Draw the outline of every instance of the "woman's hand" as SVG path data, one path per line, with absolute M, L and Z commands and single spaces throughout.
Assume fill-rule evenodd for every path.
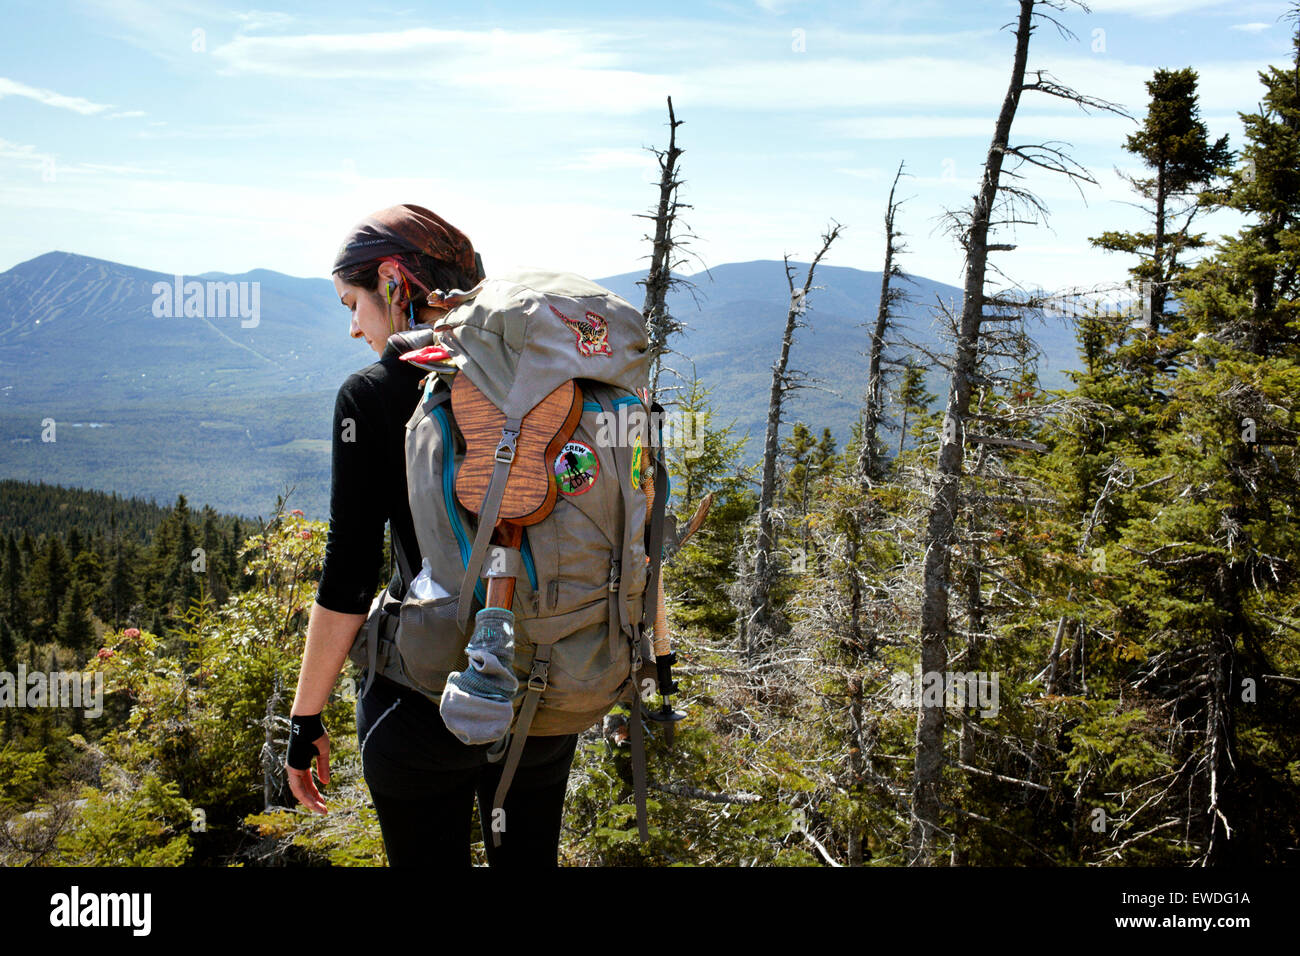
M 322 785 L 329 785 L 329 736 L 320 721 L 320 713 L 324 708 L 356 634 L 367 618 L 365 614 L 342 614 L 313 603 L 297 690 L 292 707 L 290 748 L 286 769 L 292 792 L 300 803 L 319 814 L 327 813 L 327 808 L 312 777 L 311 760 L 316 759 L 318 777 Z
M 312 778 L 311 763 L 313 757 L 317 763 L 317 774 L 322 785 L 328 786 L 330 780 L 329 761 L 330 746 L 328 733 L 321 722 L 319 714 L 291 717 L 291 733 L 286 768 L 291 790 L 300 803 L 317 813 L 327 814 L 327 807 Z

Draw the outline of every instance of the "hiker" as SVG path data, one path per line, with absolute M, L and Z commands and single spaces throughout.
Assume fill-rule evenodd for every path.
M 340 247 L 332 268 L 335 289 L 351 316 L 350 336 L 365 339 L 380 359 L 346 379 L 339 390 L 334 408 L 330 516 L 324 567 L 311 615 L 292 715 L 287 773 L 294 796 L 309 809 L 325 814 L 327 808 L 309 769 L 315 757 L 320 784 L 328 786 L 330 741 L 319 717 L 373 601 L 382 555 L 384 524 L 388 522 L 395 551 L 419 561 L 420 551 L 408 502 L 405 466 L 405 426 L 419 402 L 424 371 L 400 360 L 389 335 L 435 321 L 444 311 L 424 304 L 430 290 L 471 289 L 483 274 L 469 238 L 434 213 L 406 203 L 376 212 L 353 228 Z M 376 673 L 355 706 L 364 777 L 371 792 L 390 865 L 469 865 L 472 806 L 477 794 L 482 819 L 487 820 L 502 766 L 487 759 L 488 744 L 464 745 L 444 725 L 437 701 Z M 565 788 L 578 737 L 574 734 L 528 737 L 504 807 L 511 823 L 499 846 L 485 839 L 489 865 L 556 866 Z M 400 601 L 405 586 L 399 569 L 388 584 L 389 594 Z

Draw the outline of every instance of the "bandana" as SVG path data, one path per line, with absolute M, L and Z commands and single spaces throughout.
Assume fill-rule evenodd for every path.
M 420 252 L 455 266 L 473 281 L 479 274 L 473 245 L 464 234 L 430 210 L 414 204 L 403 204 L 381 210 L 364 219 L 351 230 L 337 252 L 331 272 L 336 273 L 342 269 L 405 252 Z

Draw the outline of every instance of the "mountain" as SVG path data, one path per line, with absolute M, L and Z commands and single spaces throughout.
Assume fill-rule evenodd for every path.
M 735 419 L 739 431 L 752 435 L 748 450 L 754 460 L 761 452 L 771 380 L 771 368 L 779 354 L 789 298 L 783 262 L 762 260 L 720 266 L 692 277 L 698 304 L 688 290 L 676 289 L 669 297 L 669 310 L 690 327 L 672 344 L 680 354 L 665 362 L 690 376 L 692 360 L 696 375 L 715 390 L 713 396 L 723 421 Z M 804 319 L 811 327 L 797 330 L 790 365 L 805 372 L 830 391 L 808 388 L 792 392 L 786 421 L 803 420 L 817 435 L 828 426 L 842 448 L 859 413 L 866 385 L 868 330 L 862 323 L 874 324 L 880 292 L 881 273 L 819 264 Z M 890 335 L 933 346 L 939 342 L 932 310 L 937 300 L 959 311 L 962 289 L 918 276 L 902 285 L 910 299 L 899 306 L 898 328 Z M 1031 331 L 1044 353 L 1039 376 L 1045 388 L 1066 387 L 1065 369 L 1076 366 L 1074 326 L 1052 318 Z M 644 289 L 635 283 L 644 273 L 630 273 L 598 280 L 639 307 L 644 299 Z M 937 370 L 928 377 L 928 389 L 943 401 L 948 384 L 942 372 Z M 795 286 L 801 289 L 808 264 L 796 264 Z M 886 353 L 900 357 L 905 352 L 897 346 Z
M 176 276 L 54 251 L 18 265 L 0 275 L 0 397 L 19 406 L 58 402 L 75 386 L 117 404 L 199 397 L 209 399 L 246 395 L 289 394 L 332 387 L 367 359 L 368 348 L 346 337 L 348 318 L 328 280 L 296 278 L 264 270 L 238 275 L 215 273 L 180 278 L 203 286 L 205 313 L 209 287 L 245 284 L 248 318 L 242 318 L 223 295 L 213 296 L 214 311 L 236 312 L 213 318 L 174 316 Z M 154 309 L 161 299 L 167 309 Z
M 328 280 L 293 277 L 266 270 L 180 277 L 63 252 L 50 252 L 0 273 L 0 478 L 43 481 L 171 501 L 181 492 L 193 503 L 244 516 L 268 513 L 278 492 L 296 485 L 292 503 L 314 517 L 328 516 L 330 418 L 335 391 L 346 376 L 374 359 L 367 346 L 347 336 L 348 317 Z M 689 375 L 691 368 L 710 387 L 720 419 L 751 435 L 747 456 L 753 461 L 760 452 L 772 366 L 779 349 L 789 295 L 782 262 L 766 260 L 722 265 L 690 278 L 695 290 L 673 289 L 668 306 L 688 327 L 667 364 Z M 847 440 L 865 387 L 867 320 L 874 317 L 881 274 L 822 264 L 792 354 L 792 366 L 822 381 L 822 388 L 795 391 L 786 419 L 805 421 L 817 433 L 829 426 L 841 445 Z M 930 307 L 937 299 L 958 304 L 961 289 L 918 276 L 901 311 L 901 330 L 918 342 L 936 343 Z M 1073 329 L 1059 320 L 1035 330 L 1045 357 L 1041 374 L 1045 386 L 1060 386 L 1075 357 Z M 596 280 L 640 307 L 645 293 L 636 283 L 643 273 L 629 273 Z M 937 372 L 928 387 L 942 397 L 945 385 Z M 187 301 L 206 316 L 185 315 Z M 796 264 L 798 285 L 808 265 Z

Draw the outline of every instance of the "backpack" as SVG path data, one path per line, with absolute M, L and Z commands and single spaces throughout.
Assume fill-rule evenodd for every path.
M 629 736 L 639 836 L 648 840 L 645 804 L 646 778 L 640 695 L 658 685 L 651 644 L 646 635 L 654 614 L 662 549 L 665 506 L 670 490 L 662 458 L 662 406 L 646 408 L 637 391 L 648 389 L 649 343 L 641 311 L 609 291 L 574 274 L 532 271 L 485 279 L 467 293 L 455 293 L 455 307 L 435 323 L 390 336 L 385 355 L 395 351 L 429 370 L 420 401 L 406 425 L 406 472 L 409 504 L 423 563 L 428 563 L 437 596 L 417 599 L 410 586 L 420 568 L 393 538 L 404 590 L 401 602 L 382 589 L 355 641 L 350 657 L 367 672 L 362 695 L 378 673 L 438 701 L 450 672 L 465 670 L 474 612 L 485 603 L 485 566 L 514 574 L 515 672 L 519 685 L 510 732 L 489 750 L 489 760 L 505 762 L 490 817 L 493 841 L 499 844 L 498 817 L 527 737 L 579 733 L 598 723 L 619 701 L 630 704 Z M 450 401 L 452 376 L 465 375 L 510 421 L 518 420 L 563 381 L 575 379 L 584 403 L 576 429 L 553 464 L 558 491 L 554 508 L 541 522 L 525 527 L 518 551 L 488 544 L 495 517 L 481 523 L 456 500 L 453 483 L 464 451 Z M 447 358 L 426 364 L 412 354 L 439 345 Z M 653 473 L 654 501 L 644 491 Z

